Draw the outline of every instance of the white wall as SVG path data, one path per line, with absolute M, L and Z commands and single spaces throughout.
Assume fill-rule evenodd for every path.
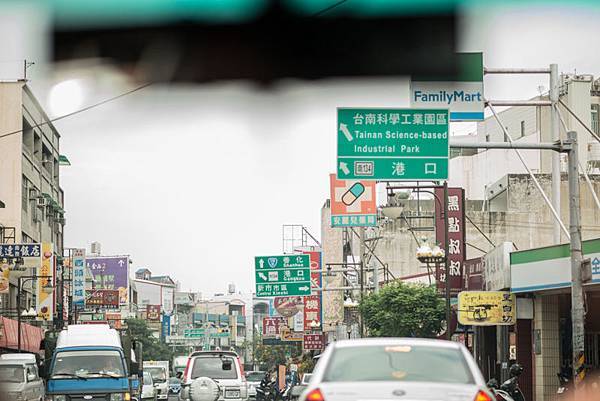
M 480 200 L 484 199 L 486 186 L 492 184 L 507 174 L 512 173 L 526 173 L 525 169 L 519 160 L 515 151 L 510 149 L 500 149 L 483 151 L 473 156 L 462 156 L 454 158 L 450 160 L 449 173 L 450 178 L 449 185 L 454 186 L 464 187 L 467 199 L 474 200 Z M 523 150 L 521 152 L 528 166 L 535 172 L 540 171 L 540 151 L 536 150 Z M 539 141 L 538 133 L 521 138 L 515 142 L 520 143 L 535 143 Z

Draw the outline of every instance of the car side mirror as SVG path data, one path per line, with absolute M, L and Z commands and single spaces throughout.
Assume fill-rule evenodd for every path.
M 37 380 L 37 376 L 34 374 L 28 374 L 27 376 L 27 380 L 28 382 L 32 382 Z

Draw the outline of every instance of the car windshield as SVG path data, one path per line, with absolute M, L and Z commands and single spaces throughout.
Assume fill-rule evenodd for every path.
M 148 372 L 144 372 L 143 375 L 143 384 L 146 385 L 153 385 L 153 382 L 152 377 Z
M 153 381 L 158 383 L 165 382 L 167 378 L 166 375 L 166 370 L 162 367 L 147 367 L 143 369 L 148 372 L 152 377 Z
M 55 362 L 52 371 L 51 377 L 56 378 L 72 376 L 84 377 L 91 376 L 98 376 L 121 377 L 125 376 L 123 361 L 119 352 L 110 350 L 84 350 L 80 351 L 61 351 L 56 354 Z
M 169 379 L 169 381 L 170 384 L 179 384 L 180 382 L 181 381 L 177 378 L 173 378 L 175 377 Z
M 304 374 L 302 381 L 302 384 L 308 384 L 312 375 L 313 374 L 309 374 L 308 373 Z
M 265 372 L 249 372 L 246 378 L 247 378 L 247 381 L 254 382 L 261 382 L 265 374 Z
M 466 362 L 460 350 L 455 348 L 446 348 L 427 346 L 399 345 L 379 345 L 375 346 L 343 347 L 335 349 L 327 366 L 323 380 L 328 382 L 373 381 L 401 381 L 455 383 L 468 384 L 473 383 L 473 378 Z
M 216 356 L 214 357 L 197 357 L 194 362 L 191 374 L 191 378 L 194 379 L 205 376 L 214 379 L 237 379 L 237 373 L 234 360 L 230 357 L 223 357 L 221 358 Z M 224 361 L 228 361 L 230 364 L 224 364 Z M 228 367 L 228 369 L 224 368 Z
M 9 382 L 12 383 L 20 383 L 24 382 L 24 370 L 23 366 L 15 365 L 0 365 L 0 383 L 4 382 L 5 383 Z

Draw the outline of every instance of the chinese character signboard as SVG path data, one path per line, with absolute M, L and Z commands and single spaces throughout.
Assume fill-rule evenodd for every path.
M 261 256 L 255 257 L 256 297 L 291 296 L 311 295 L 310 270 L 310 259 L 308 255 L 296 254 L 276 256 Z
M 72 254 L 73 264 L 73 283 L 72 281 L 73 289 L 73 304 L 75 308 L 80 310 L 85 308 L 85 249 L 74 249 Z
M 171 327 L 170 320 L 171 316 L 169 315 L 164 315 L 161 324 L 161 338 L 164 342 L 169 335 L 170 337 Z
M 301 332 L 296 332 L 291 330 L 287 327 L 281 329 L 281 340 L 287 342 L 299 342 L 303 341 L 303 333 Z
M 28 269 L 35 270 L 40 269 L 41 265 L 41 244 L 0 244 L 0 294 L 5 294 L 9 292 L 9 283 L 17 284 L 18 277 L 22 276 Z M 19 265 L 15 263 L 19 257 Z
M 466 290 L 472 291 L 476 290 L 479 291 L 483 290 L 483 260 L 480 256 L 479 258 L 469 259 L 464 262 L 465 286 Z
M 118 309 L 120 299 L 118 290 L 93 290 L 88 293 L 88 298 L 86 302 L 86 306 L 93 308 L 114 309 Z
M 513 325 L 516 321 L 516 295 L 509 292 L 483 291 L 464 291 L 459 294 L 458 299 L 458 319 L 461 325 L 467 325 L 484 326 L 489 325 Z
M 331 215 L 331 227 L 337 227 L 360 226 L 376 226 L 377 222 L 376 193 L 376 181 L 368 181 L 342 180 L 337 179 L 335 174 L 330 174 L 330 181 Z
M 511 285 L 510 262 L 510 254 L 515 250 L 513 242 L 503 242 L 485 255 L 484 254 L 483 261 L 485 284 L 484 289 L 490 291 L 496 291 L 509 289 Z
M 282 317 L 264 317 L 263 320 L 263 337 L 277 337 L 281 335 L 281 331 L 283 327 L 287 327 L 286 318 Z
M 459 73 L 451 79 L 442 81 L 438 80 L 433 81 L 418 77 L 413 77 L 411 81 L 411 107 L 448 108 L 450 121 L 480 121 L 484 119 L 483 76 L 483 58 L 482 53 L 457 53 Z
M 466 242 L 464 200 L 464 190 L 461 188 L 448 188 L 448 230 L 448 252 L 447 254 L 451 294 L 455 295 L 462 291 L 464 283 L 464 264 L 466 257 Z M 445 233 L 444 206 L 440 203 L 444 201 L 444 190 L 440 187 L 436 187 L 434 192 L 436 196 L 441 202 L 435 201 L 435 207 L 436 237 L 440 247 L 444 248 L 445 244 Z M 446 274 L 444 263 L 438 265 L 436 272 L 436 277 L 438 290 L 445 291 Z
M 322 292 L 317 292 L 319 293 L 304 297 L 304 307 L 303 312 L 304 330 L 320 330 L 322 322 Z M 312 283 L 320 288 L 322 285 L 321 259 L 322 259 L 320 251 L 306 251 L 305 253 L 310 256 L 311 276 Z M 318 323 L 311 326 L 312 322 Z
M 147 319 L 150 321 L 158 321 L 160 320 L 161 306 L 159 305 L 147 305 L 146 308 L 147 315 Z
M 95 281 L 97 289 L 102 289 L 119 290 L 120 304 L 128 304 L 129 274 L 129 260 L 128 256 L 111 256 L 109 257 L 87 257 L 86 262 L 88 267 L 91 271 Z
M 449 139 L 448 109 L 384 109 L 338 108 L 337 135 L 337 178 L 342 179 L 375 180 L 430 180 L 444 180 L 448 178 Z
M 43 278 L 37 279 L 36 304 L 37 319 L 48 321 L 52 320 L 54 312 L 54 291 L 46 292 L 44 287 L 54 283 L 54 256 L 52 244 L 48 243 L 43 243 L 41 247 L 42 255 L 41 267 L 38 273 L 38 276 L 46 276 Z
M 304 350 L 322 350 L 324 347 L 324 335 L 322 334 L 304 334 L 303 342 L 303 346 Z

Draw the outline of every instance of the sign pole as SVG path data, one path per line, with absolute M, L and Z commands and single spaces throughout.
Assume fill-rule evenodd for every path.
M 452 333 L 450 328 L 451 324 L 450 322 L 451 320 L 450 283 L 449 264 L 449 235 L 448 212 L 448 185 L 447 181 L 444 181 L 443 189 L 444 197 L 443 201 L 444 213 L 444 233 L 445 243 L 444 247 L 445 253 L 445 258 L 444 262 L 445 268 L 445 290 L 446 312 L 446 336 L 447 340 L 451 340 Z

